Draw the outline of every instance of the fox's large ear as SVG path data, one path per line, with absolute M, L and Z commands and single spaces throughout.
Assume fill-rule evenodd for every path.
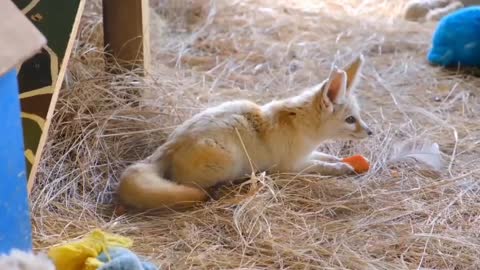
M 316 103 L 324 109 L 330 112 L 333 112 L 333 106 L 336 104 L 340 104 L 342 100 L 345 96 L 346 91 L 347 77 L 346 72 L 343 71 L 336 68 L 333 68 L 330 74 L 328 79 L 321 89 L 318 93 L 316 99 Z
M 358 83 L 358 78 L 360 77 L 360 73 L 363 66 L 364 60 L 364 58 L 362 54 L 361 54 L 346 66 L 345 65 L 344 69 L 347 75 L 346 94 L 348 94 L 355 88 L 357 83 Z

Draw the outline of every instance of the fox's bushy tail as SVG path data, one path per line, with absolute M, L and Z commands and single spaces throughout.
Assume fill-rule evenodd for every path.
M 139 209 L 151 209 L 163 207 L 170 207 L 178 205 L 188 205 L 207 200 L 208 196 L 206 192 L 199 188 L 178 184 L 163 178 L 162 166 L 158 166 L 150 163 L 136 163 L 128 167 L 121 176 L 118 192 L 121 201 L 128 206 L 132 206 Z

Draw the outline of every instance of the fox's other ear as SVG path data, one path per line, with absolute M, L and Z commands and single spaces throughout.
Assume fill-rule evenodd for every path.
M 333 105 L 340 104 L 343 98 L 345 97 L 347 80 L 347 76 L 345 72 L 336 68 L 333 68 L 326 82 L 318 93 L 315 102 L 324 109 L 330 112 L 333 112 Z
M 360 73 L 363 66 L 364 60 L 364 58 L 362 54 L 358 55 L 353 61 L 346 66 L 345 66 L 343 70 L 345 70 L 347 76 L 347 80 L 346 87 L 347 94 L 351 92 L 355 87 L 358 82 L 358 78 L 360 77 Z

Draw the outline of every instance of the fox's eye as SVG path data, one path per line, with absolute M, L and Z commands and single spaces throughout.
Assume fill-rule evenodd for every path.
M 356 118 L 354 116 L 350 116 L 346 118 L 345 121 L 346 123 L 351 124 L 355 123 L 356 122 Z

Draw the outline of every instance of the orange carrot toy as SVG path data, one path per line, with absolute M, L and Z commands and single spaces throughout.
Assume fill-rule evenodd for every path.
M 363 173 L 368 171 L 370 167 L 369 161 L 363 156 L 361 155 L 356 155 L 348 157 L 342 159 L 342 162 L 346 163 L 350 165 L 354 168 L 355 172 L 360 173 L 358 174 Z

